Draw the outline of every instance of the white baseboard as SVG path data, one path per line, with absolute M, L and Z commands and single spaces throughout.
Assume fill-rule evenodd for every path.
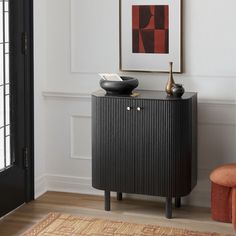
M 41 176 L 35 179 L 35 199 L 42 195 L 43 194 L 47 191 L 48 191 L 47 184 L 47 179 L 46 175 L 42 175 L 44 176 Z
M 47 181 L 48 191 L 70 192 L 73 193 L 89 194 L 94 195 L 101 195 L 102 193 L 102 191 L 97 190 L 93 188 L 92 187 L 92 182 L 91 178 L 81 177 L 69 176 L 59 175 L 55 175 L 47 174 Z M 98 193 L 101 192 L 100 194 Z
M 76 193 L 92 195 L 104 195 L 103 191 L 97 190 L 93 188 L 91 182 L 91 178 L 80 177 L 70 176 L 58 175 L 46 174 L 36 180 L 36 184 L 35 199 L 47 191 L 54 191 L 63 192 Z M 204 186 L 200 178 L 199 184 L 188 197 L 183 197 L 183 203 L 188 205 L 204 207 L 210 207 L 210 189 L 208 185 Z M 142 195 L 132 194 L 127 194 L 124 196 L 133 199 L 137 199 L 153 201 L 163 201 L 166 199 L 158 197 Z

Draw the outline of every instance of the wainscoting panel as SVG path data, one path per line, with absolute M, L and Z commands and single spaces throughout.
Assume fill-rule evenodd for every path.
M 217 166 L 227 163 L 236 162 L 236 126 L 233 125 L 199 124 L 198 129 L 199 130 L 198 137 L 198 163 L 200 169 L 212 170 Z
M 43 181 L 39 181 L 42 190 L 42 182 L 47 186 L 43 189 L 52 190 L 74 192 L 92 194 L 103 194 L 103 192 L 93 189 L 91 185 L 91 104 L 90 94 L 82 94 L 47 92 L 44 95 L 47 106 L 47 124 L 48 136 L 46 141 L 47 145 L 46 152 L 48 156 L 46 159 L 46 174 Z M 202 206 L 210 206 L 210 187 L 209 174 L 216 166 L 230 162 L 236 162 L 236 103 L 233 101 L 213 101 L 215 100 L 206 101 L 200 100 L 198 106 L 198 182 L 197 186 L 190 195 L 183 200 L 186 204 Z M 145 196 L 135 195 L 127 195 L 131 198 L 138 198 L 149 199 Z
M 200 101 L 198 108 L 198 112 L 199 116 L 198 119 L 200 124 L 204 124 L 205 125 L 207 124 L 212 125 L 229 125 L 231 126 L 236 125 L 236 104 L 232 101 Z
M 71 132 L 70 136 L 71 146 L 71 158 L 80 159 L 86 159 L 91 160 L 91 117 L 89 116 L 72 116 L 71 119 L 71 127 L 70 132 Z
M 119 60 L 119 50 L 117 47 L 117 40 L 119 37 L 119 1 L 103 0 L 71 0 L 71 71 L 74 72 L 86 73 L 99 72 L 113 72 L 118 70 Z M 95 56 L 100 56 L 102 59 L 94 60 Z M 112 15 L 112 21 L 110 18 Z

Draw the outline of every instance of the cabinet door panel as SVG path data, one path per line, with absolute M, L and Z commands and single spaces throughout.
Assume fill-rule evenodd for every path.
M 135 163 L 135 189 L 136 193 L 163 196 L 182 196 L 187 194 L 191 189 L 191 160 L 191 107 L 188 102 L 182 101 L 138 100 L 136 106 L 141 108 L 141 111 L 136 114 L 137 133 L 136 136 Z
M 93 141 L 93 163 L 92 161 L 93 186 L 100 189 L 105 190 L 125 192 L 130 193 L 134 193 L 134 135 L 134 121 L 133 123 L 134 115 L 133 110 L 127 110 L 127 107 L 133 107 L 133 99 L 103 98 L 93 99 L 92 105 L 93 127 L 93 135 L 92 133 Z
M 150 101 L 140 100 L 135 103 L 135 107 L 140 107 L 140 111 L 136 111 L 135 117 L 136 131 L 136 137 L 135 160 L 135 193 L 154 195 L 155 176 L 155 172 L 158 167 L 155 164 L 155 159 L 157 158 L 158 142 L 156 133 L 158 122 L 158 107 L 155 101 L 150 100 Z

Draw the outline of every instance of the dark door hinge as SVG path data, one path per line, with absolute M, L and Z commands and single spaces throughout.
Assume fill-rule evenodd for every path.
M 23 150 L 24 165 L 24 166 L 27 170 L 29 167 L 29 154 L 28 149 L 26 146 Z
M 26 32 L 23 32 L 22 35 L 22 53 L 26 55 L 28 50 L 28 37 Z

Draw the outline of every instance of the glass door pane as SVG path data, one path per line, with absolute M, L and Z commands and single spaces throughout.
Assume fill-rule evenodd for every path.
M 10 94 L 9 71 L 9 25 L 8 0 L 0 0 L 0 171 L 5 169 L 11 165 L 11 161 L 10 144 L 11 140 L 10 123 Z

